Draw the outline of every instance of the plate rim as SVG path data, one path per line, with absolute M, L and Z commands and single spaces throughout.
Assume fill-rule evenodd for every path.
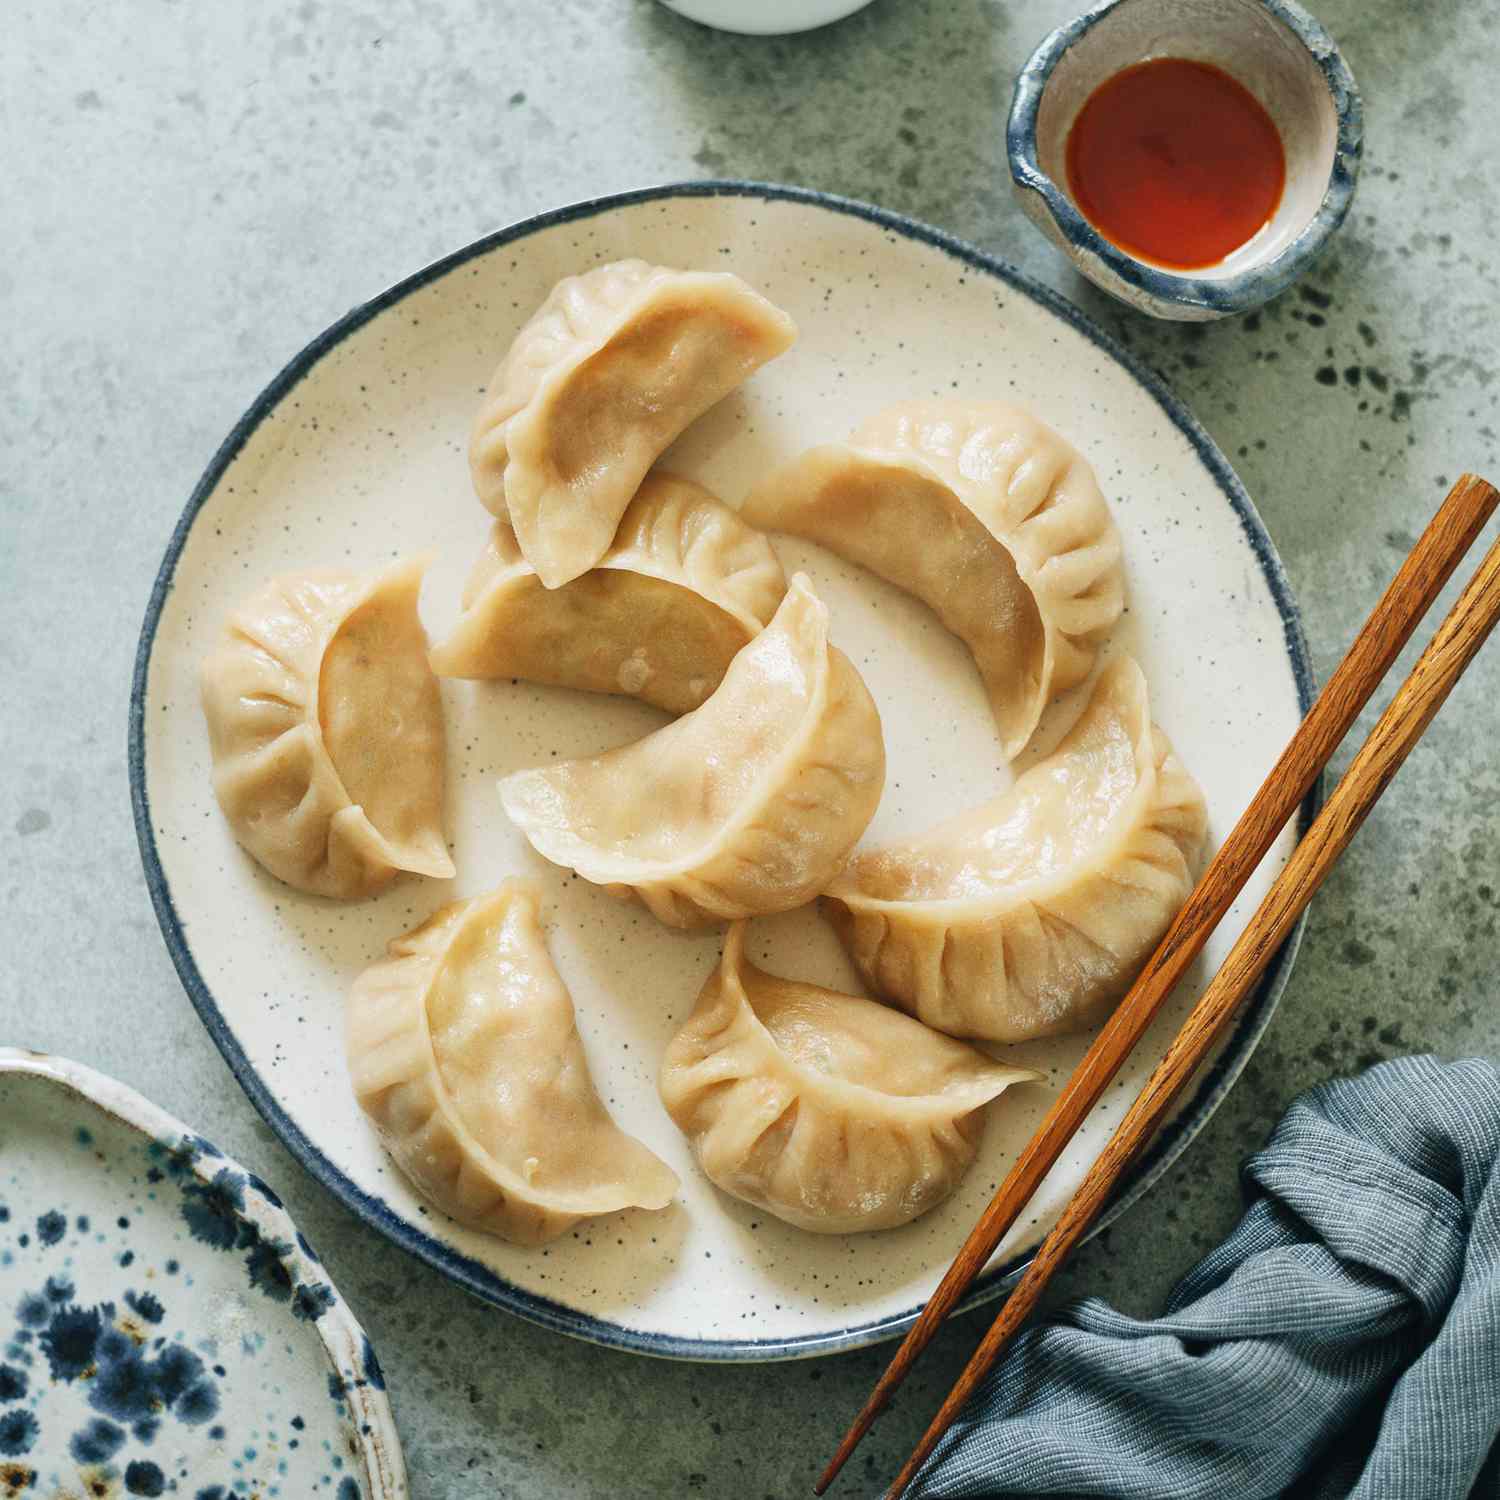
M 316 364 L 368 321 L 467 262 L 542 231 L 658 200 L 725 197 L 791 202 L 858 219 L 938 250 L 1029 298 L 1073 328 L 1123 368 L 1191 445 L 1238 519 L 1277 607 L 1301 713 L 1305 716 L 1315 696 L 1315 678 L 1296 600 L 1276 549 L 1244 486 L 1217 445 L 1165 381 L 1070 301 L 1006 261 L 920 220 L 852 198 L 805 187 L 740 178 L 680 181 L 591 197 L 515 221 L 433 261 L 337 318 L 287 361 L 231 428 L 206 466 L 172 532 L 147 603 L 133 667 L 128 723 L 127 764 L 135 829 L 152 906 L 179 980 L 238 1083 L 285 1147 L 318 1182 L 363 1222 L 481 1299 L 540 1326 L 602 1346 L 671 1359 L 717 1363 L 802 1359 L 861 1348 L 900 1335 L 914 1322 L 922 1306 L 823 1333 L 754 1339 L 692 1338 L 630 1328 L 528 1291 L 403 1218 L 335 1165 L 282 1107 L 249 1059 L 197 968 L 157 850 L 145 777 L 145 706 L 155 635 L 192 525 L 253 433 Z M 1223 1054 L 1200 1082 L 1186 1111 L 1158 1134 L 1090 1232 L 1099 1233 L 1139 1200 L 1172 1165 L 1212 1116 L 1254 1051 L 1285 990 L 1307 920 L 1305 911 L 1270 965 L 1232 1032 Z M 965 1312 L 1002 1294 L 1020 1275 L 1035 1252 L 1027 1251 L 982 1276 L 957 1308 Z M 1321 775 L 1298 810 L 1298 835 L 1305 833 L 1321 803 Z
M 283 1259 L 293 1258 L 305 1268 L 330 1295 L 326 1308 L 311 1321 L 349 1406 L 360 1445 L 361 1460 L 375 1500 L 407 1500 L 408 1484 L 402 1447 L 389 1400 L 384 1373 L 368 1335 L 278 1194 L 258 1175 L 157 1104 L 123 1082 L 75 1060 L 22 1047 L 0 1046 L 0 1081 L 9 1076 L 38 1079 L 76 1100 L 84 1101 L 133 1133 L 174 1152 L 191 1147 L 187 1168 L 204 1186 L 211 1186 L 217 1173 L 226 1168 L 242 1174 L 248 1192 L 238 1212 L 269 1233 L 268 1242 L 287 1246 Z M 353 1378 L 345 1374 L 344 1359 Z

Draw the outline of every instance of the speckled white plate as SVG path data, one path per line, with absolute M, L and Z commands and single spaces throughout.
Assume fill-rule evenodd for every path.
M 518 767 L 622 744 L 663 722 L 654 710 L 625 701 L 523 684 L 445 683 L 454 882 L 403 879 L 377 900 L 347 906 L 306 898 L 265 876 L 235 845 L 213 802 L 195 672 L 228 606 L 271 573 L 311 563 L 372 567 L 419 548 L 439 550 L 422 597 L 429 632 L 445 633 L 490 520 L 471 492 L 464 451 L 478 395 L 514 333 L 559 276 L 626 255 L 688 267 L 731 267 L 795 316 L 800 342 L 684 435 L 667 461 L 736 503 L 769 463 L 836 436 L 891 399 L 959 392 L 1024 401 L 1070 437 L 1092 459 L 1125 536 L 1130 607 L 1116 641 L 1143 662 L 1157 717 L 1205 788 L 1216 837 L 1224 834 L 1298 723 L 1311 684 L 1294 605 L 1261 523 L 1220 453 L 1164 388 L 1062 301 L 960 243 L 879 210 L 811 193 L 742 183 L 658 188 L 563 210 L 501 232 L 438 263 L 347 316 L 303 351 L 256 402 L 217 454 L 174 534 L 145 620 L 132 707 L 131 768 L 138 831 L 157 913 L 187 991 L 252 1099 L 307 1167 L 367 1221 L 484 1297 L 537 1322 L 605 1343 L 686 1358 L 764 1359 L 825 1352 L 888 1337 L 909 1322 L 1086 1043 L 1081 1037 L 1010 1049 L 1050 1081 L 1012 1091 L 993 1111 L 979 1162 L 949 1203 L 905 1229 L 851 1239 L 807 1236 L 718 1193 L 702 1177 L 655 1095 L 655 1067 L 718 955 L 718 936 L 683 937 L 537 858 L 499 812 L 493 780 Z M 543 882 L 554 953 L 574 994 L 594 1076 L 619 1120 L 677 1168 L 685 1189 L 672 1209 L 604 1218 L 539 1252 L 510 1248 L 427 1211 L 384 1157 L 348 1091 L 342 1045 L 341 999 L 358 970 L 442 902 L 486 890 L 517 870 Z M 999 789 L 1010 779 L 967 653 L 915 601 L 808 544 L 778 543 L 788 567 L 805 567 L 832 608 L 835 638 L 858 664 L 883 711 L 890 772 L 871 838 L 918 829 Z M 1049 1225 L 1183 1015 L 1181 995 L 1052 1174 L 973 1297 L 990 1296 Z M 1143 1191 L 1199 1128 L 1248 1056 L 1285 979 L 1290 947 L 1121 1200 Z M 858 988 L 832 937 L 809 910 L 755 925 L 752 948 L 775 972 Z M 1216 965 L 1293 843 L 1288 832 L 1207 949 Z M 1041 738 L 1050 743 L 1077 708 L 1076 696 L 1053 709 Z
M 0 1495 L 99 1497 L 104 1500 L 171 1495 L 193 1500 L 326 1495 L 329 1500 L 404 1500 L 408 1493 L 400 1449 L 375 1352 L 271 1188 L 133 1091 L 79 1063 L 0 1048 L 0 1437 Z

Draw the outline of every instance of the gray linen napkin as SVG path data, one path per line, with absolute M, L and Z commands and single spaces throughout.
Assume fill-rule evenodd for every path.
M 1180 1282 L 1158 1321 L 1127 1319 L 1099 1299 L 1088 1299 L 1025 1331 L 924 1467 L 910 1493 L 925 1500 L 1016 1495 L 1078 1495 L 1165 1500 L 1356 1497 L 1360 1500 L 1442 1500 L 1500 1495 L 1500 1077 L 1484 1060 L 1441 1063 L 1425 1055 L 1383 1063 L 1358 1077 L 1325 1083 L 1300 1097 L 1241 1173 L 1248 1206 L 1239 1227 Z

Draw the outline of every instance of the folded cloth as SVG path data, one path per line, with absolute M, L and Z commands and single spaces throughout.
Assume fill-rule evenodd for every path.
M 1098 1299 L 1087 1299 L 1024 1331 L 924 1467 L 909 1493 L 924 1498 L 1053 1495 L 1250 1500 L 1276 1496 L 1425 1500 L 1500 1495 L 1500 1077 L 1487 1061 L 1446 1064 L 1424 1056 L 1384 1062 L 1358 1077 L 1327 1083 L 1298 1098 L 1263 1148 L 1241 1170 L 1248 1207 L 1237 1229 L 1178 1284 L 1161 1319 L 1143 1322 L 1123 1316 Z

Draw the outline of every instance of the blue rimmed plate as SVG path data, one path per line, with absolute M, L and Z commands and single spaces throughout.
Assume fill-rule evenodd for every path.
M 75 1062 L 0 1048 L 0 1437 L 0 1495 L 179 1496 L 200 1500 L 327 1494 L 331 1500 L 402 1500 L 408 1494 L 401 1452 L 374 1350 L 270 1187 L 133 1091 Z
M 248 411 L 213 460 L 172 537 L 144 625 L 132 703 L 130 759 L 137 828 L 156 911 L 186 990 L 249 1095 L 308 1169 L 373 1226 L 489 1301 L 544 1325 L 603 1343 L 688 1359 L 768 1359 L 819 1354 L 892 1336 L 908 1324 L 1085 1045 L 1079 1037 L 1010 1049 L 1050 1082 L 1010 1093 L 993 1115 L 978 1163 L 950 1203 L 901 1231 L 847 1239 L 806 1236 L 719 1194 L 704 1181 L 655 1097 L 656 1062 L 717 956 L 717 937 L 682 937 L 538 860 L 498 812 L 492 781 L 515 767 L 624 742 L 661 722 L 642 705 L 520 684 L 445 683 L 454 882 L 401 881 L 376 900 L 346 907 L 302 897 L 264 875 L 237 849 L 213 803 L 195 671 L 229 605 L 268 574 L 314 562 L 371 567 L 401 553 L 436 547 L 422 606 L 431 633 L 445 632 L 490 520 L 470 491 L 464 450 L 477 396 L 511 337 L 559 276 L 620 256 L 734 269 L 795 316 L 799 344 L 690 430 L 667 460 L 736 503 L 770 462 L 837 435 L 891 399 L 958 392 L 1024 401 L 1071 438 L 1092 459 L 1124 534 L 1131 606 L 1115 641 L 1143 663 L 1157 717 L 1205 788 L 1215 834 L 1222 836 L 1273 762 L 1310 700 L 1311 678 L 1294 604 L 1266 533 L 1225 459 L 1166 389 L 1067 304 L 975 250 L 910 220 L 826 195 L 756 184 L 710 183 L 651 189 L 567 208 L 499 232 L 435 264 L 348 315 L 301 352 Z M 542 1251 L 522 1251 L 461 1229 L 423 1206 L 383 1156 L 346 1086 L 341 1000 L 355 973 L 436 906 L 521 870 L 543 882 L 556 959 L 574 994 L 593 1071 L 616 1117 L 679 1170 L 685 1191 L 673 1209 L 598 1220 Z M 986 703 L 966 654 L 916 602 L 808 545 L 778 542 L 787 564 L 808 570 L 883 711 L 890 774 L 871 839 L 922 827 L 1004 786 Z M 1188 994 L 1178 996 L 1056 1169 L 972 1296 L 992 1297 L 1049 1225 L 1182 1017 Z M 1144 1160 L 1121 1206 L 1156 1179 L 1207 1118 L 1250 1054 L 1283 987 L 1295 944 L 1288 945 L 1194 1092 Z M 857 989 L 831 937 L 807 911 L 756 925 L 755 943 L 772 970 Z M 1205 963 L 1217 964 L 1295 842 L 1289 829 L 1208 948 Z M 1041 743 L 1060 733 L 1076 704 L 1065 700 L 1048 715 Z

